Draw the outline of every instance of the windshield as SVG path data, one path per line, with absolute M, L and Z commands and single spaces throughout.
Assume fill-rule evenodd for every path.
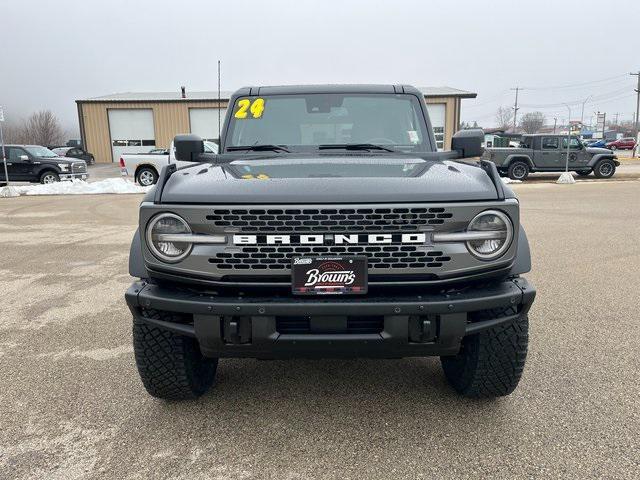
M 30 147 L 25 147 L 25 148 L 32 156 L 39 157 L 58 157 L 58 155 L 49 149 L 41 146 L 28 146 Z
M 297 95 L 278 95 L 258 97 L 241 97 L 236 100 L 227 134 L 225 147 L 269 145 L 286 146 L 289 151 L 316 149 L 320 146 L 335 146 L 373 144 L 403 151 L 430 151 L 429 140 L 418 99 L 414 95 L 376 94 L 301 94 Z

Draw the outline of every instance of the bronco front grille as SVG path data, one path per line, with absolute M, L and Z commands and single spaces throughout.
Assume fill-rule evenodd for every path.
M 324 232 L 342 232 L 415 231 L 430 225 L 441 225 L 453 217 L 452 213 L 441 207 L 411 207 L 409 208 L 361 208 L 317 209 L 216 209 L 205 218 L 216 227 L 229 231 L 259 233 L 284 233 L 309 231 L 317 233 Z
M 369 268 L 386 270 L 414 268 L 418 269 L 442 267 L 446 263 L 451 261 L 451 257 L 445 255 L 443 251 L 430 249 L 424 246 L 404 245 L 384 245 L 306 246 L 262 246 L 240 247 L 238 251 L 230 251 L 218 253 L 215 257 L 209 258 L 209 262 L 216 265 L 219 270 L 263 270 L 280 271 L 290 269 L 293 256 L 354 255 L 364 255 L 368 257 Z

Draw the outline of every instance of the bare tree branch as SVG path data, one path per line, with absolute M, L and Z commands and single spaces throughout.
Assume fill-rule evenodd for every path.
M 520 128 L 526 133 L 532 134 L 537 132 L 544 126 L 545 118 L 544 113 L 537 111 L 535 112 L 530 112 L 523 115 L 520 121 Z
M 502 106 L 497 109 L 495 118 L 498 127 L 504 130 L 508 130 L 512 126 L 513 116 L 513 112 L 511 108 L 507 107 L 502 107 Z

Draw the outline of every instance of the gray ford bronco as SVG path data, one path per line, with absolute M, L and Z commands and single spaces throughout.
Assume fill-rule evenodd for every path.
M 519 216 L 519 204 L 512 190 L 504 185 L 493 162 L 465 160 L 481 156 L 482 131 L 461 131 L 452 138 L 452 151 L 438 152 L 423 96 L 416 88 L 399 85 L 244 87 L 232 95 L 220 139 L 220 154 L 204 153 L 203 140 L 190 134 L 175 137 L 176 158 L 200 163 L 180 169 L 168 164 L 140 206 L 139 225 L 131 246 L 129 270 L 137 279 L 125 294 L 133 319 L 133 340 L 137 367 L 145 388 L 153 396 L 173 400 L 199 397 L 213 385 L 219 358 L 247 358 L 274 359 L 346 357 L 390 358 L 439 356 L 447 379 L 456 392 L 469 397 L 493 397 L 511 394 L 521 378 L 528 347 L 528 314 L 536 290 L 521 275 L 531 270 L 529 247 Z
M 574 171 L 583 176 L 587 176 L 593 172 L 596 178 L 610 178 L 615 174 L 616 168 L 620 164 L 616 156 L 611 150 L 603 148 L 585 147 L 577 137 L 569 137 L 565 135 L 539 134 L 523 135 L 519 148 L 487 148 L 481 158 L 494 162 L 501 175 L 506 175 L 513 180 L 525 180 L 530 172 L 555 172 L 564 171 L 567 166 L 569 171 Z

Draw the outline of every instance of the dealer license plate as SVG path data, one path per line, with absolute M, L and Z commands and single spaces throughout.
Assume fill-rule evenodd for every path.
M 367 256 L 347 256 L 341 257 L 329 256 L 327 257 L 293 257 L 292 262 L 292 288 L 294 294 L 303 295 L 328 295 L 351 294 L 366 294 L 368 287 L 368 277 Z

